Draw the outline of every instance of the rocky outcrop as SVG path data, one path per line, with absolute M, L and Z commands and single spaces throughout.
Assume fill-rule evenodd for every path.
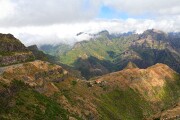
M 0 44 L 1 42 L 0 47 L 0 66 L 4 66 L 18 63 L 30 61 L 34 60 L 34 55 L 26 48 L 24 44 L 23 44 L 17 39 L 12 35 L 10 34 L 1 34 L 0 32 Z
M 25 62 L 34 60 L 34 55 L 30 52 L 26 52 L 28 53 L 14 54 L 16 55 L 6 56 L 0 56 L 0 66 L 4 66 L 14 64 Z
M 11 34 L 1 34 L 0 32 L 0 44 L 1 42 L 0 47 L 0 52 L 21 52 L 28 51 L 26 47 L 17 39 Z

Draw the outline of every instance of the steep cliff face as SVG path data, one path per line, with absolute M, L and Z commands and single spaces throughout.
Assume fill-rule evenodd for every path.
M 23 62 L 30 61 L 34 60 L 34 55 L 17 39 L 12 35 L 10 34 L 1 34 L 0 32 L 0 44 L 1 42 L 0 47 L 0 66 L 4 66 L 12 64 L 19 63 Z

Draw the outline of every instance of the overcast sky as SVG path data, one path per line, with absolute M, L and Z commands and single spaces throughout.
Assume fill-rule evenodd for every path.
M 61 42 L 70 43 L 83 40 L 88 39 L 88 35 L 76 36 L 76 34 L 80 32 L 95 33 L 102 30 L 107 30 L 112 33 L 121 33 L 131 31 L 135 31 L 139 33 L 143 32 L 144 30 L 153 28 L 162 30 L 166 32 L 175 32 L 180 31 L 180 0 L 0 0 L 0 33 L 12 33 L 18 38 L 26 45 L 39 44 L 37 45 L 48 44 L 57 44 Z

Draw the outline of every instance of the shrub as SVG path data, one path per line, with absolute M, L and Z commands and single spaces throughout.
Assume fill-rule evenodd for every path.
M 74 86 L 78 83 L 77 82 L 76 80 L 73 80 L 71 84 Z

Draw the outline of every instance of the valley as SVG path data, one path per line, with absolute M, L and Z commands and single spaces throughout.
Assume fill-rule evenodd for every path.
M 162 31 L 154 29 L 144 31 L 142 34 L 136 34 L 132 32 L 128 34 L 118 34 L 120 35 L 111 34 L 107 31 L 103 31 L 96 34 L 92 35 L 91 39 L 76 43 L 69 49 L 62 47 L 55 46 L 59 49 L 53 49 L 59 51 L 65 51 L 60 54 L 53 54 L 57 57 L 57 61 L 62 63 L 73 67 L 79 70 L 83 76 L 87 79 L 105 74 L 112 72 L 118 71 L 124 69 L 126 65 L 130 62 L 134 63 L 140 68 L 146 68 L 153 65 L 157 63 L 161 63 L 166 64 L 176 71 L 180 73 L 180 59 L 179 42 L 180 38 L 178 33 L 174 34 L 166 33 Z M 44 45 L 43 50 L 48 53 L 52 51 L 48 51 Z M 49 48 L 50 50 L 50 45 Z M 53 53 L 56 51 L 52 52 Z
M 3 35 L 0 39 L 4 46 L 0 46 L 0 50 L 7 51 L 9 54 L 1 54 L 0 57 L 0 114 L 0 119 L 6 119 L 10 120 L 19 119 L 19 120 L 34 119 L 38 120 L 41 119 L 84 120 L 120 120 L 139 120 L 146 119 L 148 120 L 167 119 L 179 116 L 180 89 L 179 58 L 179 43 L 177 35 L 169 36 L 165 32 L 154 30 L 146 30 L 143 34 L 136 34 L 111 35 L 106 31 L 101 32 L 95 36 L 95 38 L 88 41 L 78 42 L 70 49 L 64 50 L 67 52 L 58 52 L 59 56 L 52 53 L 49 56 L 47 51 L 43 52 L 36 46 L 25 47 L 21 42 L 12 35 Z M 23 53 L 29 53 L 32 59 L 26 58 L 26 54 Z M 10 59 L 17 54 L 21 55 L 21 57 L 15 57 L 15 59 Z M 7 43 L 7 37 L 9 41 L 14 41 L 11 44 Z M 8 59 L 6 62 L 4 65 L 3 59 Z M 16 47 L 17 44 L 23 47 Z M 176 41 L 172 40 L 176 37 Z

